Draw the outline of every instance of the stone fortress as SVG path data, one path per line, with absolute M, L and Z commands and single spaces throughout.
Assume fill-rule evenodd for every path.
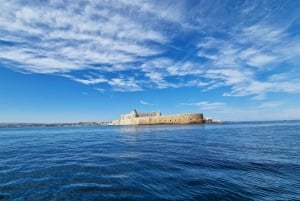
M 159 112 L 145 113 L 139 113 L 135 110 L 134 110 L 128 114 L 122 114 L 120 120 L 116 120 L 112 122 L 112 125 L 148 125 L 169 124 L 195 124 L 204 123 L 204 119 L 203 114 L 200 113 L 196 114 L 185 114 L 167 115 L 163 115 Z

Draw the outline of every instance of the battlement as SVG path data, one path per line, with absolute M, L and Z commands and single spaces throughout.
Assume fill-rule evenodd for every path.
M 121 116 L 121 120 L 131 119 L 139 117 L 152 117 L 161 116 L 161 113 L 159 112 L 143 113 L 139 113 L 135 110 L 134 110 L 128 114 L 122 114 Z
M 159 112 L 153 112 L 149 113 L 137 113 L 137 117 L 150 117 L 157 116 L 161 116 L 161 113 Z

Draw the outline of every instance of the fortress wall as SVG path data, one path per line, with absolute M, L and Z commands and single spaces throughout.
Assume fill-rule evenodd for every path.
M 120 121 L 120 125 L 138 125 L 138 118 L 131 118 L 127 119 L 121 119 Z
M 177 115 L 163 116 L 159 119 L 159 123 L 162 124 L 179 124 L 196 123 L 203 123 L 203 115 L 201 114 L 183 114 L 181 115 Z
M 204 123 L 204 119 L 203 114 L 183 114 L 173 115 L 161 116 L 161 112 L 151 113 L 141 113 L 139 114 L 135 111 L 132 112 L 128 114 L 122 115 L 121 114 L 121 119 L 113 122 L 114 125 L 143 125 L 164 124 L 185 124 L 200 123 Z
M 155 116 L 141 117 L 124 121 L 122 121 L 123 125 L 140 125 L 159 124 L 179 124 L 198 123 L 202 123 L 204 122 L 203 115 L 201 114 L 185 114 L 181 115 L 177 115 L 161 116 Z

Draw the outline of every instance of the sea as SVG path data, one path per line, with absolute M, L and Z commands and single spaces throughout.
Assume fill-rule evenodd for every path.
M 275 122 L 240 122 L 217 124 L 186 125 L 128 126 L 62 127 L 0 128 L 0 201 L 12 200 L 17 201 L 42 201 L 135 200 L 205 200 L 209 201 L 220 200 L 251 200 L 264 201 L 283 200 L 300 201 L 300 121 L 277 121 Z

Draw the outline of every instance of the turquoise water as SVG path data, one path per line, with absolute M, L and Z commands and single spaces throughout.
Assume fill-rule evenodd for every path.
M 174 126 L 103 127 L 74 127 L 0 128 L 0 200 L 106 200 L 300 200 L 300 121 L 287 121 L 283 122 L 259 122 Z

